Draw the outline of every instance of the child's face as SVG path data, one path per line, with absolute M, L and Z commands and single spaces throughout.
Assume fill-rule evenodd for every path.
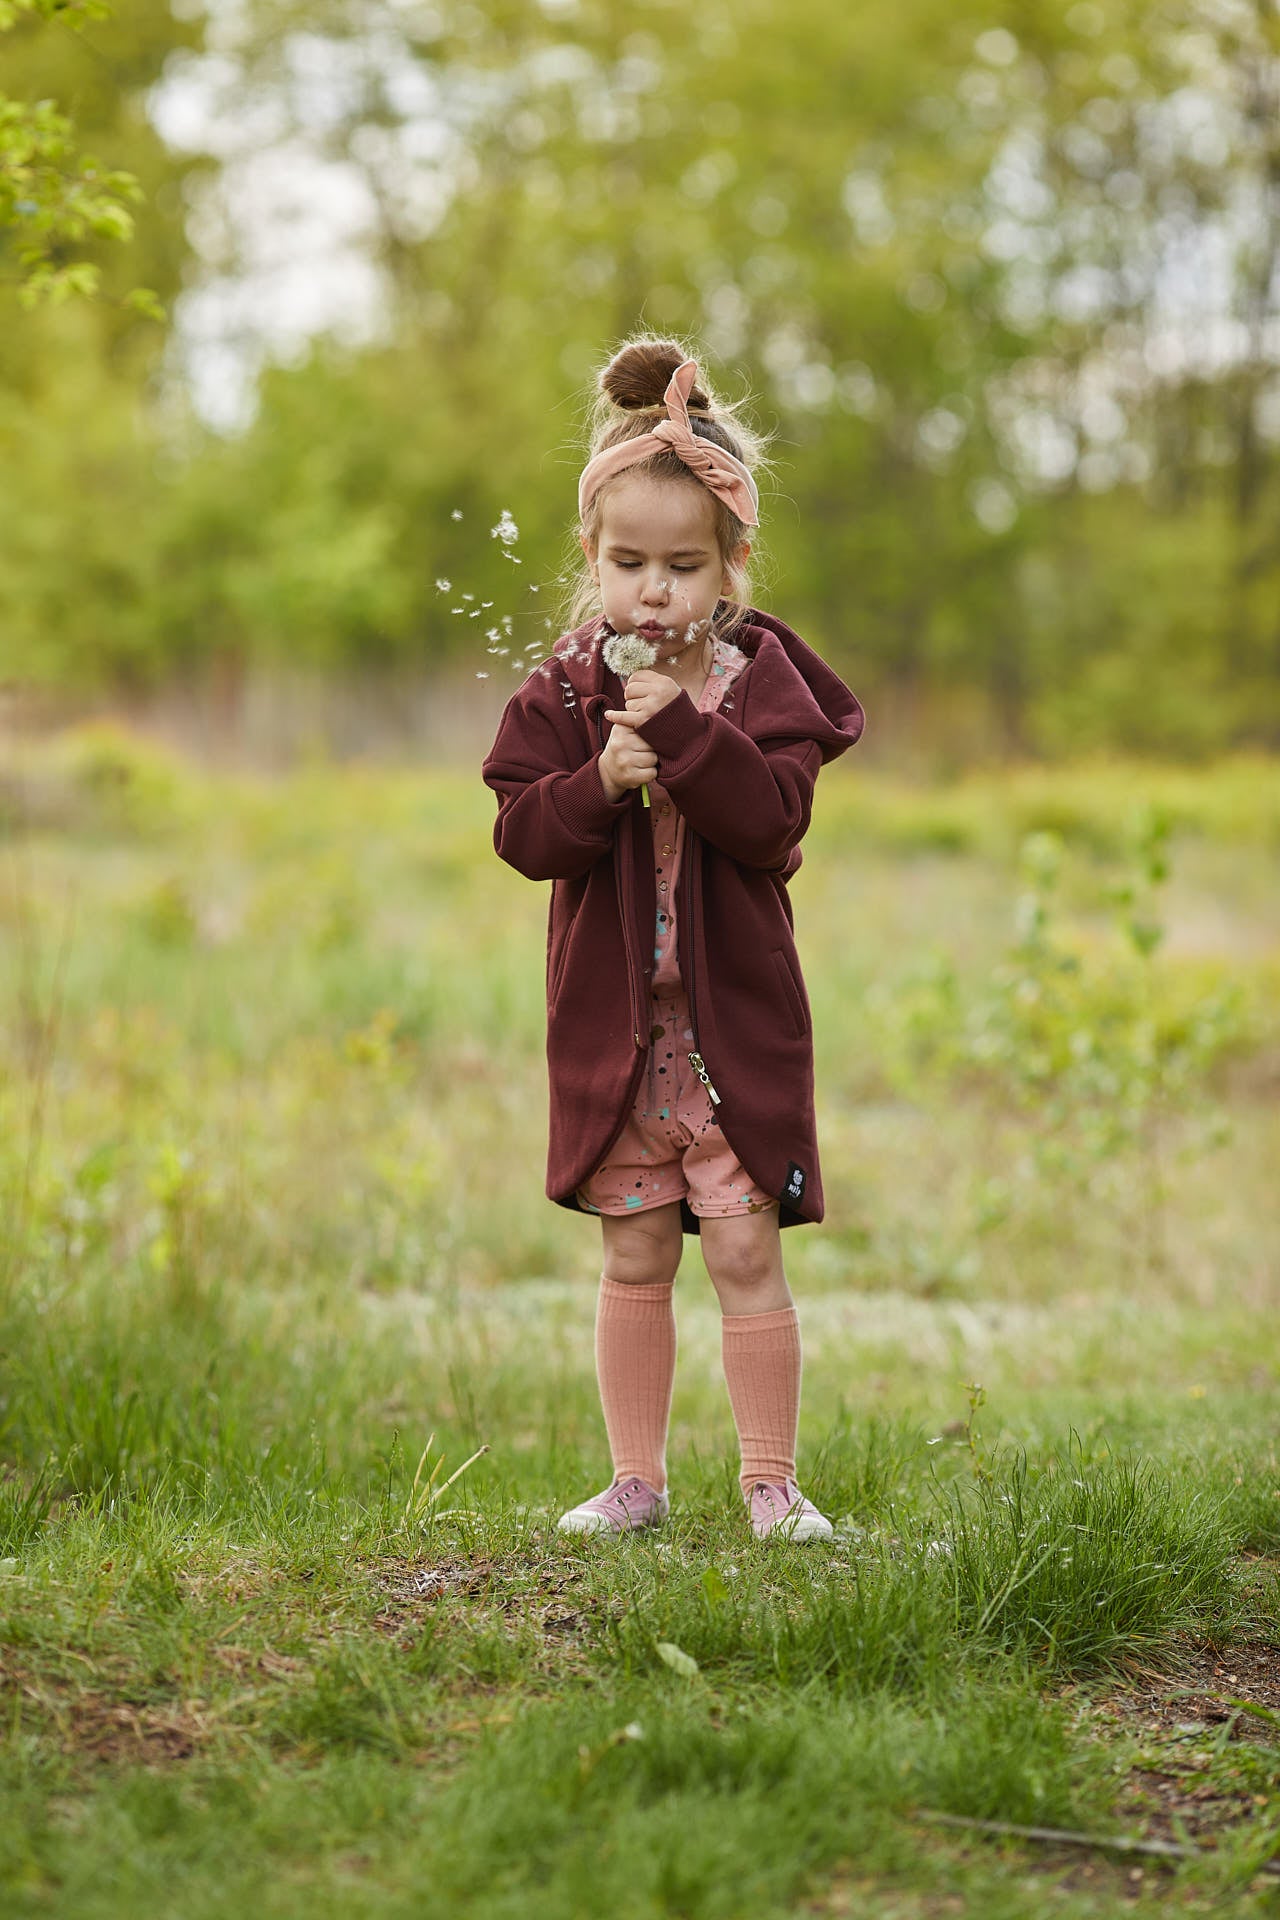
M 597 543 L 581 540 L 609 622 L 617 633 L 637 633 L 658 645 L 658 665 L 702 642 L 719 599 L 731 590 L 731 580 L 716 540 L 714 499 L 700 483 L 622 476 L 602 499 Z M 745 560 L 749 548 L 744 544 L 738 559 Z

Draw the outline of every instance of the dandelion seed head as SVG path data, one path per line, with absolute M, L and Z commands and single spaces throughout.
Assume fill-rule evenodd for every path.
M 654 666 L 657 656 L 657 646 L 634 633 L 612 635 L 602 643 L 603 658 L 611 670 L 624 679 L 634 672 Z

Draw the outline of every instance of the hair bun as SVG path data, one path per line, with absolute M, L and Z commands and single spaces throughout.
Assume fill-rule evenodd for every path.
M 660 407 L 673 373 L 690 357 L 677 342 L 653 339 L 629 343 L 619 350 L 600 375 L 600 390 L 619 408 L 630 411 Z M 707 409 L 711 404 L 706 390 L 696 383 L 689 396 L 689 407 Z

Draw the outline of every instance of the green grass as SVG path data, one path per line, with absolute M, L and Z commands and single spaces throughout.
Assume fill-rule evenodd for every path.
M 689 1915 L 1252 1912 L 1274 1910 L 1280 1798 L 1274 1707 L 1219 1721 L 1194 1662 L 1280 1648 L 1276 1116 L 1280 775 L 1258 762 L 1195 773 L 1105 766 L 915 790 L 832 774 L 793 891 L 816 1023 L 829 1222 L 784 1239 L 806 1352 L 799 1474 L 838 1529 L 828 1546 L 774 1549 L 751 1539 L 740 1503 L 714 1296 L 691 1243 L 677 1288 L 680 1355 L 670 1450 L 674 1515 L 663 1537 L 589 1543 L 556 1534 L 556 1514 L 608 1478 L 591 1352 L 598 1230 L 543 1200 L 542 891 L 500 868 L 488 847 L 491 800 L 470 774 L 315 769 L 275 784 L 204 775 L 101 728 L 50 743 L 9 780 L 0 867 L 0 1706 L 0 1885 L 13 1915 Z M 1006 1841 L 929 1823 L 931 1813 L 1110 1834 L 1183 1831 L 1216 1851 L 1178 1866 Z M 420 1524 L 414 1477 L 430 1437 L 437 1484 L 486 1446 Z M 1143 867 L 1154 808 L 1169 824 L 1167 881 Z M 1143 1685 L 1172 1703 L 1160 1726 L 1125 1706 Z M 1174 1813 L 1141 1797 L 1150 1779 L 1173 1782 Z M 1147 915 L 1160 934 L 1143 953 L 1125 919 Z

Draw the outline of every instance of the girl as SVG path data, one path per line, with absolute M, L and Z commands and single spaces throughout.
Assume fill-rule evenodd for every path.
M 859 739 L 864 713 L 838 676 L 783 622 L 743 604 L 750 529 L 757 525 L 756 444 L 711 393 L 679 345 L 646 337 L 623 346 L 601 375 L 597 426 L 578 488 L 584 570 L 572 628 L 508 703 L 483 776 L 497 794 L 496 852 L 530 879 L 552 881 L 547 953 L 548 1053 L 551 1095 L 547 1195 L 561 1205 L 600 1216 L 604 1259 L 595 1330 L 597 1374 L 615 1475 L 609 1487 L 562 1515 L 561 1530 L 614 1532 L 659 1524 L 669 1514 L 665 1454 L 676 1354 L 672 1293 L 685 1232 L 696 1232 L 722 1308 L 722 1360 L 741 1447 L 740 1483 L 754 1533 L 803 1540 L 833 1533 L 794 1479 L 802 1361 L 798 1319 L 782 1263 L 779 1228 L 823 1217 L 815 1128 L 810 1010 L 794 947 L 787 883 L 799 864 L 818 769 Z

